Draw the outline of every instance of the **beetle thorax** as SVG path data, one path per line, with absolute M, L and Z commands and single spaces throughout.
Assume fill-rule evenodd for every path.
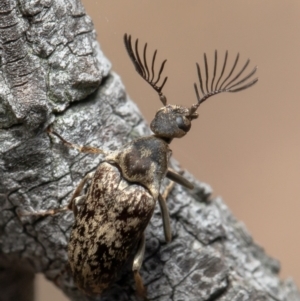
M 142 137 L 128 143 L 119 151 L 114 152 L 106 158 L 107 161 L 114 163 L 121 169 L 123 177 L 130 182 L 139 183 L 148 189 L 154 198 L 157 199 L 159 192 L 161 183 L 168 169 L 168 164 L 171 154 L 172 153 L 167 144 L 164 140 L 154 136 L 147 137 Z
M 184 107 L 176 105 L 166 105 L 157 111 L 156 115 L 150 126 L 155 135 L 162 138 L 167 138 L 169 139 L 182 137 L 190 130 L 191 126 L 190 110 Z

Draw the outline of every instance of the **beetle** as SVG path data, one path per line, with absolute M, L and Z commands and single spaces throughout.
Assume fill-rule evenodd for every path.
M 212 80 L 210 82 L 206 54 L 204 54 L 205 74 L 203 78 L 200 67 L 196 62 L 199 85 L 194 84 L 197 102 L 189 108 L 177 105 L 167 104 L 167 97 L 162 93 L 167 77 L 160 81 L 166 60 L 162 61 L 157 77 L 154 71 L 157 51 L 154 52 L 150 69 L 147 63 L 147 42 L 144 46 L 142 60 L 139 54 L 138 38 L 133 48 L 130 35 L 124 34 L 124 41 L 127 52 L 138 74 L 157 92 L 163 107 L 159 109 L 150 125 L 153 135 L 136 139 L 128 143 L 116 151 L 109 151 L 87 146 L 78 146 L 67 141 L 61 136 L 49 128 L 49 134 L 57 136 L 63 143 L 82 152 L 104 155 L 104 161 L 100 163 L 95 171 L 87 174 L 81 181 L 75 190 L 69 204 L 61 208 L 45 211 L 42 215 L 53 214 L 67 210 L 73 210 L 75 218 L 68 245 L 68 260 L 74 280 L 79 289 L 89 295 L 101 295 L 113 282 L 117 273 L 128 260 L 131 254 L 135 251 L 132 268 L 138 294 L 146 300 L 146 293 L 139 271 L 141 267 L 145 250 L 145 237 L 144 232 L 150 220 L 157 201 L 161 207 L 165 238 L 167 242 L 171 242 L 171 230 L 166 199 L 174 184 L 177 183 L 189 189 L 193 189 L 193 185 L 179 173 L 169 168 L 169 162 L 172 152 L 169 145 L 174 138 L 181 138 L 189 132 L 193 120 L 198 118 L 197 110 L 200 104 L 212 96 L 224 92 L 236 92 L 247 89 L 255 84 L 258 79 L 249 79 L 256 73 L 256 66 L 248 75 L 241 77 L 249 63 L 249 59 L 236 75 L 232 76 L 239 59 L 239 53 L 228 75 L 224 76 L 228 55 L 227 50 L 220 74 L 217 79 L 217 50 L 214 56 L 214 68 Z M 164 193 L 160 192 L 163 180 L 166 176 L 171 182 Z M 83 189 L 88 181 L 91 182 L 86 194 Z

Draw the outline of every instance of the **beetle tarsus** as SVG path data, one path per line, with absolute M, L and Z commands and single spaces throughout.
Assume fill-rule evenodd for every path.
M 139 272 L 140 271 L 134 271 L 134 276 L 136 287 L 136 292 L 137 296 L 140 300 L 147 301 L 148 301 L 147 295 L 147 291 L 143 283 L 142 277 L 141 276 Z

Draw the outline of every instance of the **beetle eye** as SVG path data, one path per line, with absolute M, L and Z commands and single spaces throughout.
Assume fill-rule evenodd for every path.
M 191 122 L 187 119 L 185 117 L 185 121 L 182 116 L 177 116 L 176 118 L 176 122 L 179 129 L 183 130 L 184 132 L 188 132 L 190 130 L 191 126 Z

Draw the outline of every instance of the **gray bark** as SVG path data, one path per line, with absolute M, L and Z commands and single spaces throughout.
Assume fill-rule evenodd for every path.
M 96 40 L 92 23 L 78 0 L 44 0 L 40 1 L 2 0 L 0 4 L 0 35 L 1 51 L 0 90 L 0 271 L 17 269 L 32 279 L 34 273 L 41 272 L 57 284 L 71 300 L 135 300 L 133 279 L 129 263 L 120 273 L 116 282 L 102 298 L 88 298 L 76 289 L 68 271 L 64 269 L 67 259 L 67 243 L 74 218 L 72 212 L 45 217 L 17 217 L 21 210 L 34 211 L 57 207 L 67 204 L 73 190 L 85 174 L 95 169 L 104 157 L 93 155 L 82 154 L 63 145 L 59 140 L 49 136 L 44 129 L 49 125 L 66 139 L 77 144 L 94 146 L 112 150 L 137 137 L 150 134 L 148 127 L 134 103 L 129 99 L 119 77 L 110 71 L 110 63 L 101 52 Z M 176 185 L 168 200 L 174 240 L 169 244 L 165 244 L 160 211 L 156 209 L 146 232 L 146 255 L 141 273 L 148 290 L 149 300 L 263 301 L 300 301 L 300 295 L 292 280 L 281 281 L 278 276 L 280 263 L 266 255 L 264 250 L 254 242 L 242 223 L 236 220 L 221 199 L 211 199 L 209 186 L 199 182 L 185 171 L 185 175 L 196 187 L 192 192 Z M 18 300 L 12 297 L 3 298 L 4 281 L 0 274 L 1 300 Z M 17 280 L 8 277 L 10 284 L 20 288 Z

